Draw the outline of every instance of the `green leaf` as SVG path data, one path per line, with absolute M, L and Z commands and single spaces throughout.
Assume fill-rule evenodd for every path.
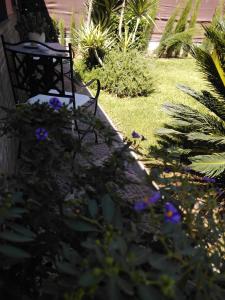
M 77 273 L 74 269 L 74 268 L 70 263 L 64 262 L 57 262 L 56 265 L 57 269 L 62 273 L 69 275 L 77 275 Z
M 11 231 L 5 231 L 1 233 L 0 234 L 0 238 L 8 241 L 20 243 L 28 242 L 33 241 L 33 238 L 31 237 L 27 237 L 23 235 L 20 235 Z
M 173 261 L 164 255 L 162 255 L 155 253 L 151 253 L 148 260 L 151 266 L 157 270 L 159 270 L 165 273 L 173 274 L 177 274 L 180 270 L 180 268 L 177 264 L 177 262 Z
M 117 282 L 116 278 L 111 277 L 108 282 L 107 287 L 108 296 L 109 300 L 120 300 L 121 298 L 121 296 L 119 288 L 117 284 Z
M 149 250 L 144 248 L 145 247 L 136 247 L 132 249 L 132 254 L 134 255 L 133 264 L 134 265 L 136 266 L 141 265 L 147 262 L 148 260 L 149 254 L 150 256 L 150 252 Z
M 113 224 L 117 229 L 122 230 L 123 228 L 123 220 L 120 208 L 118 206 L 115 211 L 114 217 L 113 220 Z
M 23 193 L 21 192 L 15 192 L 14 194 L 13 192 L 12 198 L 14 202 L 19 202 L 23 201 Z
M 91 217 L 95 218 L 97 216 L 98 210 L 98 205 L 96 200 L 92 199 L 88 199 L 88 209 L 91 216 Z
M 66 223 L 66 225 L 72 229 L 76 231 L 83 232 L 85 232 L 98 231 L 98 230 L 97 226 L 94 225 L 84 221 L 80 220 L 68 220 L 64 222 Z
M 159 291 L 155 288 L 151 286 L 147 286 L 141 285 L 139 286 L 138 287 L 138 294 L 140 298 L 140 300 L 161 300 L 165 299 Z
M 110 197 L 109 195 L 105 195 L 102 199 L 102 204 L 103 216 L 105 220 L 107 223 L 111 223 L 113 219 L 113 217 L 115 213 L 115 205 L 113 201 Z
M 79 282 L 80 285 L 84 287 L 89 287 L 97 284 L 99 280 L 100 279 L 96 277 L 92 274 L 91 270 L 81 275 Z
M 222 153 L 215 153 L 211 155 L 201 155 L 193 157 L 190 158 L 191 162 L 192 162 L 191 167 L 194 170 L 204 174 L 210 177 L 216 177 L 225 171 L 225 152 Z
M 22 214 L 26 213 L 27 211 L 26 209 L 13 207 L 13 208 L 10 209 L 7 213 L 7 217 L 10 218 L 22 218 Z
M 118 285 L 123 292 L 131 296 L 134 295 L 134 290 L 132 285 L 129 281 L 125 280 L 124 279 L 119 277 L 118 280 Z
M 19 248 L 13 246 L 7 245 L 1 245 L 0 248 L 0 253 L 4 254 L 6 256 L 19 259 L 28 258 L 30 257 L 30 254 Z
M 36 236 L 36 234 L 29 229 L 17 224 L 14 224 L 10 226 L 13 230 L 24 235 L 25 236 L 27 236 L 31 238 L 35 238 Z
M 119 237 L 114 238 L 110 244 L 109 248 L 111 249 L 109 250 L 119 250 L 123 256 L 124 255 L 125 255 L 127 251 L 127 245 L 125 241 L 122 237 L 118 236 Z

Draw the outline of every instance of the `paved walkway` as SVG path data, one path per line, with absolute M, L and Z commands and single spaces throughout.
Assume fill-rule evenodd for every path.
M 147 182 L 146 177 L 146 173 L 143 167 L 132 155 L 129 151 L 128 155 L 131 158 L 124 162 L 125 170 L 125 175 L 129 182 L 125 187 L 119 191 L 124 199 L 134 202 L 141 200 L 146 196 L 150 196 L 154 190 L 154 188 L 150 186 Z M 106 159 L 110 157 L 113 147 L 118 149 L 123 147 L 123 141 L 121 136 L 116 130 L 112 123 L 112 122 L 101 107 L 98 107 L 97 113 L 97 117 L 108 126 L 115 132 L 116 142 L 113 143 L 112 149 L 109 148 L 104 142 L 100 140 L 98 144 L 95 144 L 94 135 L 90 134 L 85 137 L 84 143 L 92 144 L 91 148 L 92 150 L 92 161 L 97 165 L 102 164 Z M 90 95 L 88 90 L 82 90 L 81 92 Z

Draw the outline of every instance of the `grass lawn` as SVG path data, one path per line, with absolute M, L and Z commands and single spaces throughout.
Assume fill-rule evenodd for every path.
M 162 105 L 167 102 L 180 103 L 186 104 L 196 108 L 203 109 L 203 106 L 176 88 L 178 83 L 187 85 L 199 91 L 207 86 L 203 79 L 201 74 L 198 70 L 194 60 L 191 57 L 186 59 L 148 59 L 152 70 L 152 76 L 155 82 L 156 92 L 149 97 L 127 98 L 121 99 L 103 92 L 101 94 L 100 99 L 100 103 L 120 132 L 125 136 L 130 136 L 131 132 L 134 130 L 144 135 L 148 140 L 142 145 L 147 148 L 149 144 L 153 145 L 156 144 L 156 139 L 154 133 L 158 128 L 162 127 L 163 123 L 169 120 L 167 115 L 162 109 Z

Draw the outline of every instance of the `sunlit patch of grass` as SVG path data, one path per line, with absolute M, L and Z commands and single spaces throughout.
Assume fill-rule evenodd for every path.
M 169 120 L 169 118 L 163 110 L 162 105 L 167 102 L 178 103 L 182 103 L 198 109 L 203 110 L 203 106 L 193 99 L 177 89 L 176 84 L 184 84 L 199 91 L 206 88 L 206 84 L 197 68 L 195 61 L 191 58 L 183 59 L 154 59 L 148 58 L 150 61 L 150 66 L 152 70 L 152 76 L 155 83 L 156 92 L 148 97 L 128 98 L 121 99 L 103 92 L 101 94 L 100 99 L 100 103 L 118 129 L 120 131 L 126 136 L 130 136 L 131 132 L 134 130 L 144 135 L 148 139 L 142 145 L 147 148 L 150 145 L 156 145 L 156 138 L 154 134 L 157 129 L 163 126 L 163 124 Z

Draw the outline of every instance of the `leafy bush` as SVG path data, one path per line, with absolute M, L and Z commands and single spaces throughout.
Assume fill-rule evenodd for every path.
M 146 63 L 145 59 L 142 54 L 135 50 L 130 50 L 126 52 L 121 52 L 114 50 L 109 53 L 106 57 L 102 68 L 98 68 L 94 70 L 90 73 L 82 71 L 87 80 L 96 76 L 101 82 L 102 88 L 111 93 L 115 94 L 119 97 L 126 97 L 147 96 L 151 94 L 154 90 L 152 76 L 151 78 L 150 66 Z M 82 64 L 80 67 L 82 68 Z
M 85 117 L 80 111 L 73 113 L 68 111 L 63 107 L 55 111 L 47 105 L 21 105 L 14 109 L 5 109 L 6 115 L 3 121 L 2 132 L 9 137 L 16 136 L 23 140 L 18 173 L 11 178 L 0 178 L 0 294 L 2 299 L 53 300 L 61 299 L 80 300 L 102 300 L 106 298 L 118 300 L 173 299 L 178 300 L 199 299 L 224 300 L 224 285 L 223 244 L 224 224 L 218 216 L 219 212 L 215 207 L 213 185 L 207 186 L 201 184 L 201 188 L 188 185 L 187 181 L 182 179 L 182 184 L 177 184 L 177 170 L 174 170 L 175 182 L 170 182 L 159 174 L 153 178 L 160 183 L 162 189 L 135 203 L 121 197 L 121 190 L 127 181 L 124 170 L 124 161 L 127 157 L 127 147 L 133 143 L 129 140 L 122 148 L 112 150 L 112 155 L 100 166 L 95 164 L 85 165 L 82 160 L 75 160 L 72 171 L 73 151 L 88 154 L 90 146 L 81 146 L 67 128 L 73 118 L 80 120 Z M 99 130 L 107 141 L 111 138 L 108 129 L 98 122 Z M 133 132 L 133 140 L 141 138 L 140 134 Z M 201 199 L 201 205 L 195 208 L 195 199 Z M 40 128 L 45 129 L 44 134 L 40 135 Z M 194 209 L 200 210 L 199 214 L 193 213 Z M 86 117 L 86 121 L 93 122 Z
M 73 137 L 65 135 L 65 129 L 72 116 L 64 109 L 54 112 L 44 105 L 32 107 L 23 107 L 10 111 L 8 126 L 4 132 L 10 135 L 15 134 L 23 139 L 23 148 L 19 173 L 12 178 L 0 181 L 0 219 L 1 223 L 0 240 L 0 294 L 2 299 L 57 300 L 55 299 L 89 300 L 118 299 L 142 300 L 149 299 L 203 299 L 222 300 L 224 296 L 224 282 L 223 244 L 224 222 L 218 217 L 220 212 L 216 209 L 215 192 L 212 184 L 194 185 L 189 186 L 186 177 L 178 178 L 177 173 L 178 169 L 173 169 L 173 176 L 163 176 L 159 173 L 153 178 L 161 185 L 161 190 L 135 203 L 124 201 L 118 193 L 126 182 L 124 174 L 124 159 L 126 159 L 126 150 L 131 141 L 121 149 L 113 151 L 111 157 L 100 166 L 86 166 L 78 161 L 72 173 L 67 166 L 71 164 L 70 154 L 73 147 Z M 49 134 L 40 141 L 35 133 L 38 126 L 45 127 Z M 69 196 L 63 184 L 61 178 L 66 178 L 66 183 L 69 187 Z M 201 206 L 195 206 L 195 199 L 201 199 Z M 133 134 L 135 140 L 141 135 Z M 199 210 L 197 215 L 195 209 Z

